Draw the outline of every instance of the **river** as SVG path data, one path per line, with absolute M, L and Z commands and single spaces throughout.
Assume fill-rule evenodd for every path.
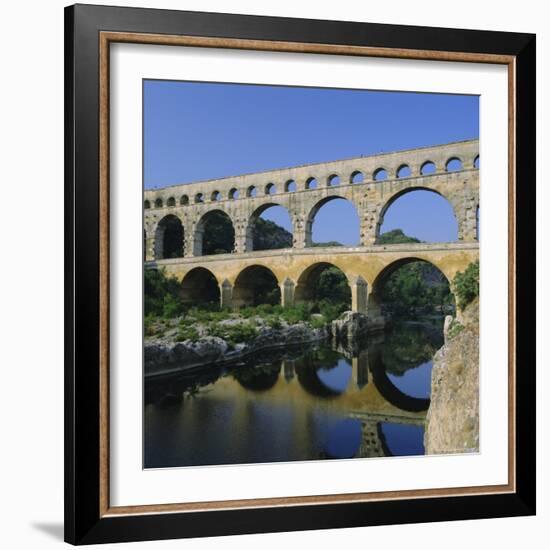
M 153 468 L 308 460 L 422 455 L 425 418 L 429 404 L 432 358 L 436 350 L 443 344 L 442 319 L 419 323 L 403 322 L 358 344 L 354 353 L 325 344 L 305 349 L 290 349 L 258 355 L 253 360 L 224 368 L 214 365 L 183 374 L 145 380 L 144 427 L 144 468 Z

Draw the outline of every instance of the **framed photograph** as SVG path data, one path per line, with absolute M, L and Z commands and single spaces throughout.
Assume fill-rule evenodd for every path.
M 535 514 L 535 254 L 535 36 L 527 34 L 83 5 L 65 11 L 66 133 L 66 188 L 65 541 L 82 544 L 528 515 Z

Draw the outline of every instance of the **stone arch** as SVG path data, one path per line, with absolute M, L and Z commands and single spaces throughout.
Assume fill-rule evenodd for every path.
M 354 184 L 363 183 L 365 179 L 364 176 L 363 172 L 359 170 L 356 170 L 351 173 L 350 178 L 350 183 Z
M 204 201 L 204 197 L 203 193 L 200 193 L 200 192 L 195 195 L 195 199 L 194 201 L 196 204 L 205 202 Z
M 169 197 L 167 200 L 167 205 L 168 207 L 172 207 L 176 206 L 176 201 L 174 197 Z
M 457 235 L 459 235 L 460 227 L 459 219 L 457 215 L 457 211 L 452 201 L 446 196 L 438 190 L 427 186 L 415 186 L 402 189 L 396 192 L 388 198 L 380 210 L 378 216 L 375 232 L 375 239 L 378 239 L 380 235 L 380 230 L 383 224 L 385 215 L 389 208 L 400 198 L 407 194 L 417 191 L 426 191 L 434 193 L 440 196 L 447 201 L 447 202 L 451 207 L 456 225 L 457 229 Z
M 290 223 L 290 227 L 293 228 L 293 219 L 287 207 L 275 202 L 269 202 L 257 207 L 250 216 L 248 220 L 246 231 L 246 251 L 261 250 L 266 250 L 280 248 L 292 248 L 293 237 L 292 233 L 292 229 L 289 231 L 290 235 L 287 246 L 273 247 L 269 246 L 265 247 L 265 242 L 262 244 L 261 240 L 255 232 L 258 221 L 262 214 L 271 208 L 276 207 L 283 208 L 288 215 Z
M 388 171 L 387 169 L 383 167 L 378 167 L 373 173 L 372 179 L 375 181 L 383 181 L 387 179 L 388 179 Z
M 272 270 L 260 264 L 254 264 L 243 269 L 236 278 L 233 288 L 232 301 L 233 307 L 238 308 L 248 306 L 255 306 L 263 304 L 279 304 L 281 300 L 281 293 L 278 279 Z
M 422 175 L 426 175 L 435 173 L 437 171 L 436 166 L 434 162 L 430 160 L 425 160 L 427 161 L 423 162 L 420 168 L 420 174 Z
M 211 197 L 211 201 L 213 202 L 217 202 L 221 200 L 222 200 L 222 194 L 217 190 L 216 190 L 212 192 Z
M 188 195 L 184 194 L 180 197 L 180 205 L 185 206 L 189 204 L 189 199 Z
M 422 262 L 430 265 L 437 269 L 447 281 L 453 298 L 451 278 L 443 267 L 434 262 L 418 256 L 408 256 L 396 260 L 383 267 L 376 275 L 372 283 L 370 292 L 368 296 L 368 306 L 367 304 L 369 318 L 373 326 L 379 325 L 383 326 L 384 322 L 384 316 L 382 298 L 382 294 L 383 288 L 388 279 L 395 271 L 408 264 L 416 262 Z
M 231 188 L 228 194 L 228 199 L 231 200 L 235 200 L 239 198 L 239 192 L 237 188 Z
M 235 245 L 235 233 L 233 221 L 226 211 L 216 208 L 205 213 L 200 219 L 195 226 L 193 250 L 195 256 L 229 253 L 233 252 Z
M 144 209 L 149 209 L 151 208 L 151 204 L 149 200 L 145 200 L 144 203 Z
M 313 226 L 316 216 L 321 208 L 330 201 L 337 200 L 344 200 L 353 206 L 358 219 L 360 220 L 358 208 L 352 200 L 340 195 L 335 194 L 324 197 L 316 202 L 311 208 L 305 220 L 305 246 L 310 247 L 314 245 L 313 240 Z M 360 240 L 360 235 L 358 230 L 357 240 L 358 244 Z
M 257 193 L 257 188 L 253 185 L 252 185 L 247 188 L 246 195 L 248 198 L 252 198 L 256 197 Z
M 157 198 L 154 203 L 156 208 L 162 208 L 163 206 L 163 202 L 161 198 Z
M 340 176 L 335 173 L 328 176 L 327 181 L 327 186 L 331 187 L 340 185 Z
M 409 177 L 412 175 L 412 171 L 409 165 L 405 163 L 402 163 L 398 168 L 396 172 L 396 176 L 399 180 L 399 178 L 404 178 Z
M 463 162 L 461 158 L 457 156 L 451 156 L 445 163 L 445 170 L 446 172 L 450 172 L 459 171 L 463 169 Z
M 479 169 L 480 163 L 480 158 L 479 153 L 478 156 L 477 154 L 473 160 L 472 167 L 475 169 Z
M 168 214 L 161 219 L 158 223 L 155 230 L 155 259 L 167 259 L 180 257 L 184 257 L 183 243 L 184 245 L 184 230 L 181 220 L 176 216 L 172 214 Z
M 197 267 L 192 269 L 183 277 L 181 285 L 181 296 L 183 303 L 191 305 L 197 305 L 220 304 L 220 290 L 218 281 L 215 275 L 209 270 L 203 267 Z
M 306 179 L 306 184 L 305 188 L 308 189 L 314 189 L 318 187 L 318 183 L 316 178 L 314 177 L 310 177 Z
M 297 186 L 295 180 L 293 179 L 288 179 L 290 180 L 286 181 L 284 188 L 285 192 L 294 192 L 297 190 Z
M 266 195 L 271 195 L 276 194 L 277 190 L 275 184 L 271 182 L 265 186 L 264 193 Z
M 317 262 L 305 268 L 298 277 L 294 293 L 294 299 L 296 303 L 312 302 L 318 299 L 317 290 L 317 285 L 322 274 L 329 269 L 335 269 L 344 275 L 346 281 L 349 288 L 349 304 L 351 309 L 351 286 L 350 281 L 343 268 L 332 262 Z

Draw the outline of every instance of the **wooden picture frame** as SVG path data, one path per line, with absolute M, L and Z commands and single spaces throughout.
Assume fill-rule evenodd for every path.
M 73 544 L 82 544 L 313 529 L 530 515 L 535 511 L 535 35 L 526 34 L 282 18 L 84 5 L 75 5 L 65 10 L 65 359 L 65 540 Z M 109 47 L 116 42 L 309 53 L 502 64 L 508 66 L 509 82 L 509 176 L 508 195 L 509 217 L 509 424 L 509 483 L 497 486 L 297 497 L 234 501 L 118 507 L 109 504 Z

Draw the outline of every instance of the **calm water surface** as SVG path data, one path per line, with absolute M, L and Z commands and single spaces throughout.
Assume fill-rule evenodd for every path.
M 442 321 L 429 324 L 404 323 L 359 345 L 354 353 L 334 349 L 325 344 L 311 349 L 288 350 L 256 356 L 253 364 L 245 362 L 229 367 L 220 368 L 214 365 L 183 375 L 145 381 L 144 440 L 144 467 L 149 468 L 362 457 L 422 455 L 425 417 L 429 405 L 432 356 L 442 344 Z

